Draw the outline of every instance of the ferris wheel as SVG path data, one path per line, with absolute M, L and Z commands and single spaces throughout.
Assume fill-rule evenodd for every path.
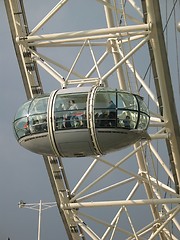
M 174 24 L 176 9 L 180 7 L 177 1 L 135 0 L 122 0 L 72 1 L 68 0 L 54 1 L 46 4 L 42 1 L 5 0 L 5 4 L 16 54 L 20 69 L 25 90 L 28 99 L 18 110 L 14 120 L 14 128 L 18 142 L 28 150 L 42 155 L 49 177 L 60 214 L 66 230 L 68 239 L 123 239 L 168 239 L 179 239 L 180 225 L 180 147 L 180 132 L 176 102 L 180 80 L 179 72 L 178 37 Z M 36 6 L 33 13 L 28 13 L 28 4 Z M 168 51 L 169 33 L 171 37 L 171 55 Z M 168 25 L 172 26 L 171 30 L 167 31 Z

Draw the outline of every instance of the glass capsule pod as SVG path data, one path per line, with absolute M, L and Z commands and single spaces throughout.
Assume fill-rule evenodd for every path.
M 146 132 L 149 122 L 149 111 L 141 96 L 119 90 L 113 90 L 108 88 L 97 86 L 92 87 L 87 87 L 63 89 L 57 90 L 48 95 L 42 95 L 34 98 L 23 104 L 16 113 L 13 124 L 16 137 L 19 143 L 25 148 L 33 152 L 44 155 L 60 156 L 65 157 L 77 157 L 99 155 L 103 155 L 133 144 L 147 135 Z

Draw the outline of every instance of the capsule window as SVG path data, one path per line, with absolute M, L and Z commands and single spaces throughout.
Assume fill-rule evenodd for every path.
M 138 106 L 136 98 L 135 99 L 134 95 L 127 93 L 118 93 L 118 109 L 120 108 L 121 110 L 121 108 L 129 110 L 133 110 L 137 111 L 138 110 Z
M 137 96 L 135 97 L 137 97 L 140 109 L 140 111 L 145 113 L 149 115 L 149 111 L 146 105 L 141 97 Z
M 106 91 L 107 92 L 102 91 L 102 92 L 100 91 L 96 93 L 96 94 L 94 106 L 95 125 L 97 127 L 115 127 L 116 125 L 116 92 Z
M 28 116 L 29 130 L 30 134 L 38 133 L 47 132 L 47 108 L 48 98 L 49 96 L 46 97 L 36 98 L 31 102 L 29 109 L 29 118 Z
M 86 108 L 87 94 L 83 93 L 79 94 L 59 95 L 57 95 L 55 102 L 54 114 L 55 116 L 55 128 L 56 130 L 72 128 L 85 127 L 87 126 L 86 119 Z
M 138 112 L 134 111 L 126 110 L 118 110 L 117 113 L 117 117 L 118 123 L 117 127 L 119 127 L 129 129 L 135 129 L 137 125 L 138 119 Z
M 145 114 L 141 113 L 140 116 L 138 127 L 138 129 L 147 129 L 149 121 L 149 117 Z
M 25 117 L 17 119 L 14 123 L 14 129 L 16 138 L 19 139 L 24 136 L 27 135 L 29 135 L 29 125 L 27 119 L 27 117 Z
M 40 98 L 36 98 L 31 100 L 26 103 L 20 108 L 19 109 L 15 117 L 14 126 L 15 133 L 17 138 L 20 139 L 21 137 L 36 133 L 48 132 L 47 131 L 47 108 L 48 96 L 44 97 L 41 96 Z
M 24 103 L 18 110 L 15 116 L 14 126 L 14 130 L 16 138 L 19 139 L 24 136 L 29 134 L 29 128 L 28 117 L 29 113 L 28 115 L 29 106 L 31 102 L 32 101 L 27 101 L 29 102 Z
M 44 98 L 35 98 L 31 103 L 29 109 L 29 115 L 39 115 L 43 113 L 44 114 L 48 113 L 47 112 L 47 107 L 48 97 Z
M 114 91 L 114 92 L 109 91 L 111 92 L 106 91 L 108 92 L 98 92 L 95 99 L 94 110 L 96 127 L 117 127 L 129 129 L 133 129 L 137 128 L 138 124 L 139 114 L 139 106 L 136 97 L 132 94 L 121 92 Z M 145 107 L 145 104 L 141 106 Z
M 29 106 L 31 102 L 29 101 L 25 103 L 18 109 L 18 110 L 15 116 L 15 119 L 18 119 L 28 115 Z

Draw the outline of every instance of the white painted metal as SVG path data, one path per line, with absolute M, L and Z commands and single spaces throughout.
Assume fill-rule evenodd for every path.
M 94 120 L 92 98 L 87 105 L 91 113 L 88 117 L 89 127 L 96 151 L 99 155 L 94 160 L 82 159 L 81 163 L 73 164 L 77 159 L 72 159 L 71 167 L 61 159 L 49 157 L 43 157 L 46 166 L 60 213 L 69 239 L 152 239 L 166 240 L 171 239 L 177 239 L 180 230 L 179 221 L 180 210 L 179 206 L 180 200 L 179 191 L 180 173 L 179 124 L 177 119 L 174 99 L 162 31 L 157 0 L 141 0 L 117 1 L 103 0 L 91 1 L 94 7 L 99 6 L 105 9 L 106 27 L 84 30 L 59 32 L 47 34 L 38 34 L 41 28 L 45 26 L 56 13 L 60 13 L 67 3 L 71 6 L 72 1 L 60 0 L 35 27 L 29 32 L 22 1 L 18 0 L 5 0 L 6 7 L 13 39 L 22 76 L 28 98 L 43 92 L 38 70 L 37 64 L 41 66 L 50 76 L 59 81 L 62 87 L 75 86 L 80 87 L 86 84 L 94 85 L 103 83 L 116 86 L 133 92 L 140 89 L 145 100 L 150 102 L 151 122 L 149 131 L 150 139 L 135 144 L 134 149 L 130 147 L 126 150 L 110 156 L 102 156 L 98 149 L 95 132 L 92 126 Z M 77 54 L 71 57 L 71 64 L 66 65 L 62 62 L 46 55 L 41 49 L 46 47 L 49 52 L 53 47 L 57 49 L 72 48 L 78 49 Z M 154 55 L 155 61 L 152 68 L 156 84 L 148 84 L 142 76 L 141 68 L 146 68 L 142 59 L 149 60 L 143 55 L 149 53 L 143 49 L 148 48 L 147 43 L 151 45 L 150 53 Z M 88 70 L 83 72 L 84 64 L 79 71 L 76 67 L 83 56 L 84 49 L 89 49 L 90 54 L 83 60 Z M 109 68 L 104 63 L 111 55 L 113 60 Z M 124 21 L 123 26 L 116 22 L 122 18 Z M 72 169 L 69 175 L 65 173 L 68 168 Z M 30 61 L 33 70 L 27 67 Z M 99 55 L 98 50 L 102 47 L 103 51 Z M 91 57 L 92 62 L 88 67 L 88 61 Z M 142 48 L 145 53 L 138 55 Z M 167 159 L 170 160 L 172 168 L 170 168 Z M 135 56 L 139 56 L 139 65 Z M 49 118 L 54 117 L 49 112 Z M 100 15 L 96 18 L 100 20 Z
M 69 0 L 64 0 L 62 1 L 61 1 L 58 3 L 57 4 L 45 17 L 41 20 L 42 21 L 38 23 L 40 24 L 36 24 L 38 25 L 31 31 L 29 35 L 33 35 L 35 33 L 42 27 L 43 27 L 44 24 L 56 13 L 59 9 L 63 7 L 63 5 Z
M 94 114 L 94 100 L 96 92 L 96 87 L 95 87 L 91 89 L 91 93 L 90 91 L 88 98 L 87 103 L 86 109 L 87 107 L 87 112 L 89 113 L 87 117 L 87 127 L 88 127 L 91 138 L 93 144 L 95 155 L 100 155 L 102 154 L 99 146 L 96 134 L 95 124 L 94 123 L 95 119 Z
M 10 28 L 13 40 L 17 58 L 19 65 L 22 77 L 23 82 L 25 89 L 27 97 L 30 98 L 35 95 L 37 94 L 41 94 L 43 92 L 38 70 L 35 62 L 32 60 L 30 54 L 29 56 L 28 48 L 27 44 L 26 44 L 19 46 L 16 43 L 16 36 L 22 37 L 28 35 L 29 31 L 27 25 L 26 19 L 23 6 L 20 1 L 5 1 L 5 3 L 8 19 L 10 24 Z M 31 69 L 33 69 L 34 74 L 31 74 Z M 22 19 L 21 16 L 25 16 Z
M 55 128 L 53 118 L 54 120 L 54 107 L 55 95 L 57 91 L 56 89 L 55 91 L 53 91 L 50 95 L 48 102 L 48 108 L 47 106 L 48 111 L 47 115 L 47 119 L 49 123 L 48 126 L 48 130 L 49 136 L 48 134 L 50 144 L 54 152 L 55 156 L 60 156 L 60 154 L 56 145 L 56 142 L 54 136 L 54 130 Z
M 171 143 L 172 152 L 178 181 L 180 184 L 180 150 L 179 146 L 180 140 L 180 134 L 178 121 L 176 111 L 175 103 L 172 88 L 171 77 L 167 59 L 165 48 L 165 44 L 162 37 L 163 37 L 162 27 L 159 23 L 160 19 L 160 15 L 158 13 L 159 8 L 158 7 L 158 3 L 155 1 L 147 0 L 148 21 L 150 22 L 154 22 L 154 27 L 152 31 L 151 45 L 153 49 L 157 73 L 158 74 L 159 84 L 163 106 L 163 115 L 166 123 L 166 131 L 171 134 L 170 145 Z M 180 193 L 180 186 L 178 186 L 179 190 Z M 158 21 L 158 23 L 155 22 Z
M 38 225 L 38 240 L 42 239 L 41 238 L 41 220 L 42 206 L 42 202 L 40 199 L 39 208 L 39 212 Z
M 115 69 L 116 71 L 119 67 L 120 66 L 124 63 L 125 63 L 127 59 L 131 57 L 137 50 L 138 52 L 138 48 L 139 50 L 144 44 L 148 42 L 149 38 L 149 36 L 145 38 L 133 49 L 121 60 L 116 64 L 115 65 L 113 68 L 102 77 L 102 80 L 106 80 L 109 76 L 115 72 Z
M 87 31 L 72 32 L 62 33 L 49 34 L 41 35 L 30 36 L 22 37 L 16 37 L 16 41 L 19 45 L 21 41 L 22 42 L 36 42 L 34 41 L 42 42 L 49 40 L 51 41 L 60 39 L 64 39 L 65 42 L 69 40 L 70 41 L 79 41 L 82 36 L 84 39 L 88 39 L 90 37 L 95 40 L 96 38 L 96 36 L 102 38 L 102 37 L 109 38 L 109 36 L 107 35 L 111 34 L 110 37 L 115 37 L 115 38 L 123 36 L 129 36 L 129 34 L 131 34 L 135 35 L 137 31 L 138 32 L 150 30 L 150 25 L 146 24 L 143 24 L 139 25 L 122 27 L 107 28 L 95 30 Z
M 122 206 L 135 205 L 133 204 L 140 205 L 146 205 L 153 204 L 153 205 L 157 204 L 180 203 L 180 198 L 173 198 L 169 199 L 157 199 L 139 200 L 132 200 L 118 201 L 94 202 L 90 202 L 72 203 L 68 203 L 70 204 L 63 206 L 65 205 L 60 206 L 64 209 L 82 208 L 85 207 L 99 207 L 108 206 L 106 207 L 113 206 Z

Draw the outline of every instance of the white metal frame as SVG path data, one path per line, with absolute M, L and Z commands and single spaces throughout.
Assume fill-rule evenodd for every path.
M 43 93 L 43 86 L 39 74 L 38 65 L 59 82 L 62 88 L 73 85 L 79 87 L 85 84 L 110 84 L 109 79 L 116 72 L 119 88 L 126 90 L 131 90 L 124 70 L 125 66 L 134 75 L 146 94 L 157 108 L 161 108 L 157 112 L 151 110 L 151 117 L 149 139 L 135 144 L 123 158 L 120 153 L 116 162 L 99 155 L 92 161 L 74 186 L 70 186 L 63 163 L 63 159 L 44 157 L 46 166 L 60 213 L 69 239 L 84 239 L 88 236 L 92 239 L 117 239 L 117 233 L 124 237 L 119 239 L 148 239 L 156 239 L 157 235 L 161 239 L 177 239 L 177 233 L 180 229 L 178 218 L 180 211 L 179 185 L 180 179 L 180 150 L 178 146 L 180 140 L 179 125 L 176 114 L 175 103 L 171 86 L 170 76 L 163 37 L 162 30 L 156 22 L 160 21 L 157 0 L 148 0 L 142 1 L 143 9 L 147 11 L 147 23 L 139 20 L 125 12 L 124 1 L 97 0 L 97 3 L 104 7 L 107 24 L 107 28 L 82 31 L 38 35 L 38 30 L 48 22 L 54 14 L 61 10 L 69 0 L 62 0 L 29 32 L 22 1 L 18 0 L 5 0 L 6 8 L 18 60 L 26 92 L 28 98 Z M 132 59 L 135 53 L 142 49 L 146 44 L 150 43 L 155 61 L 153 72 L 157 72 L 158 91 L 159 97 L 145 82 L 138 70 L 136 70 Z M 71 66 L 66 66 L 38 51 L 42 48 L 54 47 L 59 48 L 79 47 L 80 49 Z M 130 206 L 135 208 L 147 205 L 151 219 L 147 225 L 138 229 L 129 209 Z M 89 48 L 94 65 L 90 67 L 88 72 L 84 75 L 76 71 L 76 66 L 85 48 Z M 164 148 L 166 142 L 172 156 L 170 160 L 173 168 L 170 170 L 167 162 L 156 149 L 153 143 L 157 140 L 162 141 Z M 107 193 L 112 198 L 111 191 L 116 190 L 127 185 L 128 193 L 124 193 L 121 200 L 107 200 L 101 201 L 95 199 Z M 99 207 L 113 208 L 117 206 L 117 212 L 112 211 L 111 221 L 108 222 L 92 214 Z M 113 14 L 121 14 L 126 24 L 126 18 L 133 20 L 134 25 L 115 26 Z M 103 74 L 100 69 L 101 65 L 111 53 L 115 64 Z M 115 183 L 108 183 L 103 187 L 100 182 L 116 173 L 124 177 Z M 89 183 L 86 182 L 99 164 L 105 166 L 105 170 Z M 129 0 L 128 2 L 137 14 L 142 17 L 140 1 Z M 155 163 L 161 168 L 166 178 L 171 180 L 173 186 L 167 186 L 162 177 L 158 177 L 158 170 Z M 97 58 L 93 47 L 105 47 L 103 54 Z M 134 198 L 143 186 L 146 198 L 138 199 Z M 123 166 L 130 163 L 133 157 L 137 169 L 129 169 Z M 129 226 L 123 228 L 119 223 L 124 214 Z M 103 233 L 99 233 L 97 224 L 106 228 Z M 90 214 L 83 212 L 84 208 L 93 208 Z M 129 43 L 129 51 L 125 53 L 123 46 Z M 67 76 L 62 76 L 61 70 L 67 72 Z M 176 228 L 176 233 L 170 227 L 170 223 Z M 91 101 L 88 106 L 92 113 Z M 30 62 L 32 69 L 28 68 Z M 158 101 L 160 95 L 162 102 Z M 74 79 L 69 77 L 74 74 Z

